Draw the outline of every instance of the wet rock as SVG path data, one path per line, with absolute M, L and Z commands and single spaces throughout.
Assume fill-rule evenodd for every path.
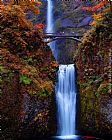
M 92 16 L 88 16 L 84 18 L 81 23 L 79 23 L 77 27 L 80 27 L 89 25 L 92 21 L 93 17 L 92 19 Z

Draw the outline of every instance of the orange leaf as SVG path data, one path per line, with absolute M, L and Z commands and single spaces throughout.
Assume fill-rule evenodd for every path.
M 43 29 L 44 27 L 45 26 L 41 23 L 37 24 L 35 26 L 36 29 Z
M 94 6 L 83 7 L 82 9 L 84 10 L 91 11 L 95 11 L 100 8 L 105 4 L 106 0 L 103 0 Z

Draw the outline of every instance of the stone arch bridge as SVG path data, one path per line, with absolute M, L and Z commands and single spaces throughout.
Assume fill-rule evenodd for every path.
M 45 33 L 44 35 L 45 43 L 49 43 L 56 40 L 69 39 L 80 42 L 83 42 L 79 39 L 83 36 L 78 36 L 70 34 L 69 35 L 67 34 L 68 35 L 64 34 L 48 33 Z

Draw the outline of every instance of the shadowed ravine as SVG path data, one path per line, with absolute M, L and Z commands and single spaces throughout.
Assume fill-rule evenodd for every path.
M 98 139 L 98 138 L 87 136 L 83 137 L 76 135 L 76 98 L 77 93 L 76 92 L 76 87 L 75 83 L 76 83 L 75 73 L 75 69 L 74 64 L 70 64 L 66 65 L 60 65 L 57 77 L 58 80 L 56 84 L 55 95 L 56 95 L 57 111 L 57 123 L 58 121 L 57 128 L 57 132 L 56 136 L 52 137 L 54 139 L 62 139 L 66 140 L 67 139 L 71 140 L 72 139 L 76 140 L 93 139 Z M 47 0 L 47 25 L 46 32 L 49 33 L 54 33 L 55 29 L 54 28 L 53 5 L 53 1 L 51 0 Z M 50 42 L 49 45 L 51 49 L 56 60 L 57 60 L 58 56 L 58 53 L 56 47 L 56 43 L 54 42 Z

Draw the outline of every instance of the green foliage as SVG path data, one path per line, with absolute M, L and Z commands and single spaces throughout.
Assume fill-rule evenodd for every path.
M 32 95 L 36 95 L 37 93 L 37 91 L 31 90 L 29 90 L 29 94 Z
M 98 98 L 100 96 L 99 92 L 95 92 L 95 96 Z
M 110 84 L 101 84 L 99 88 L 99 93 L 104 94 L 108 93 L 109 89 L 111 89 L 112 88 L 112 84 L 108 83 Z
M 83 89 L 87 87 L 89 85 L 86 83 L 80 83 L 80 88 Z
M 32 81 L 31 79 L 26 76 L 28 75 L 24 75 L 24 74 L 20 76 L 20 83 L 22 83 L 26 85 L 30 85 Z
M 108 90 L 108 87 L 103 87 L 100 92 L 103 92 L 104 94 L 108 92 L 109 88 Z
M 49 96 L 45 93 L 40 93 L 39 96 L 42 97 L 46 97 Z
M 42 88 L 39 93 L 39 96 L 42 97 L 47 97 L 48 96 L 46 88 Z
M 110 92 L 108 91 L 112 89 L 112 84 L 110 83 L 108 84 L 101 84 L 97 91 L 96 93 L 95 91 L 95 96 L 98 97 L 102 95 L 106 95 Z
M 31 56 L 30 58 L 29 58 L 23 62 L 25 62 L 25 64 L 29 64 L 29 63 L 33 62 L 33 60 Z
M 0 65 L 0 72 L 4 72 L 4 66 Z

